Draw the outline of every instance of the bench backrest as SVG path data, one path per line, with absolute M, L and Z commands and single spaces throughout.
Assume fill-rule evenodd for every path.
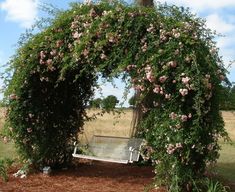
M 128 160 L 130 159 L 130 148 L 135 149 L 132 153 L 132 161 L 138 161 L 139 159 L 140 152 L 138 151 L 140 150 L 143 139 L 135 138 L 124 138 L 120 137 L 100 136 L 93 136 L 92 140 L 91 141 L 88 146 L 89 146 L 89 150 L 92 154 L 93 155 L 97 157 L 113 159 Z

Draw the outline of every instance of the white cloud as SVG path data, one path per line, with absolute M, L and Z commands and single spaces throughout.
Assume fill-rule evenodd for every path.
M 206 21 L 207 27 L 213 30 L 215 30 L 219 33 L 224 34 L 231 32 L 235 30 L 235 25 L 226 21 L 220 16 L 217 14 L 211 14 L 206 17 Z
M 209 8 L 210 9 L 222 9 L 220 8 L 235 6 L 235 1 L 233 0 L 222 0 L 224 1 L 216 0 L 201 0 L 203 1 L 195 0 L 180 0 L 182 1 L 176 0 L 155 0 L 163 3 L 167 2 L 169 4 L 174 4 L 180 6 L 184 6 L 192 8 L 195 11 L 199 12 Z
M 230 35 L 226 35 L 217 39 L 216 42 L 217 40 L 217 46 L 222 49 L 230 49 L 228 48 L 233 49 L 231 48 L 235 49 L 234 44 L 235 46 L 235 33 L 234 35 L 232 34 L 228 34 Z M 235 54 L 235 51 L 234 52 Z
M 217 45 L 220 49 L 220 55 L 222 56 L 226 67 L 230 64 L 230 61 L 235 60 L 235 55 L 234 57 L 235 50 L 235 46 L 234 48 L 235 42 L 235 35 L 234 33 L 235 29 L 235 25 L 233 20 L 230 19 L 234 17 L 235 16 L 223 14 L 223 17 L 219 16 L 219 15 L 215 13 L 210 15 L 209 14 L 206 18 L 206 21 L 207 27 L 211 29 L 216 31 L 216 32 L 221 34 L 224 36 L 216 38 L 217 44 Z M 235 66 L 235 64 L 234 64 L 230 67 L 234 68 Z
M 200 1 L 196 0 L 192 0 L 188 1 L 189 0 L 182 0 L 182 2 L 186 5 L 194 8 L 195 9 L 199 10 L 211 8 L 209 9 L 220 9 L 226 7 L 235 6 L 235 1 L 233 0 L 225 0 L 221 1 L 209 0 Z
M 235 60 L 235 55 L 234 57 L 235 50 L 235 46 L 234 48 L 235 42 L 235 33 L 234 35 L 235 28 L 235 24 L 233 20 L 230 18 L 234 18 L 234 16 L 232 15 L 226 15 L 226 13 L 225 13 L 221 16 L 217 15 L 219 14 L 213 13 L 215 14 L 211 14 L 206 17 L 206 21 L 207 27 L 211 29 L 216 31 L 216 32 L 221 34 L 224 36 L 216 38 L 217 44 L 217 45 L 220 49 L 220 54 L 223 58 L 224 63 L 226 68 L 230 63 L 231 61 Z M 234 62 L 230 67 L 234 68 L 235 66 Z
M 20 23 L 20 26 L 27 28 L 31 26 L 33 24 L 34 20 L 37 16 L 37 10 L 38 0 L 5 0 L 4 2 L 0 3 L 0 9 L 6 11 L 7 15 L 6 16 L 6 20 L 12 21 Z
M 232 61 L 234 60 L 234 49 L 224 48 L 225 49 L 221 49 L 219 53 L 220 53 L 221 56 L 222 54 L 223 60 L 225 62 L 226 66 Z

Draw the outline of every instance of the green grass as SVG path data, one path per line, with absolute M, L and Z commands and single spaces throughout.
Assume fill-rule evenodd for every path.
M 222 148 L 220 152 L 220 157 L 216 166 L 216 170 L 218 174 L 218 177 L 230 184 L 232 184 L 233 188 L 231 191 L 235 191 L 234 186 L 235 188 L 235 112 L 229 111 L 224 111 L 222 112 L 225 123 L 225 127 L 232 141 L 232 145 L 230 144 L 226 144 L 222 142 L 220 143 Z
M 228 144 L 221 144 L 222 148 L 222 149 L 220 152 L 220 157 L 217 164 L 216 168 L 219 176 L 226 180 L 230 182 L 234 182 L 235 184 L 235 141 L 232 145 Z
M 1 141 L 3 140 L 0 140 L 0 156 L 1 160 L 3 158 L 14 158 L 16 157 L 16 153 L 14 148 L 14 144 L 10 142 L 6 143 L 6 144 Z

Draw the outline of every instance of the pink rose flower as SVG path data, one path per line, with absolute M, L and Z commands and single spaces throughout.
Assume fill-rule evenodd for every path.
M 188 94 L 188 89 L 180 89 L 179 91 L 182 96 L 184 96 Z
M 211 77 L 209 76 L 211 75 L 207 74 L 204 76 L 208 79 Z
M 165 99 L 171 99 L 171 94 L 165 94 Z
M 46 61 L 47 65 L 51 65 L 53 61 L 52 59 L 49 59 Z
M 45 64 L 45 63 L 41 58 L 39 62 L 41 65 Z
M 190 112 L 188 115 L 189 120 L 191 117 L 192 119 L 192 114 Z
M 175 68 L 177 65 L 176 61 L 171 61 L 167 63 L 167 65 L 173 68 Z
M 188 84 L 191 78 L 187 77 L 182 77 L 182 83 L 184 84 Z
M 167 78 L 164 74 L 164 76 L 161 76 L 159 79 L 160 82 L 163 83 L 167 80 Z
M 167 148 L 167 153 L 170 154 L 171 154 L 175 151 L 174 146 L 173 144 L 169 144 L 165 147 Z
M 177 129 L 180 129 L 181 127 L 180 123 L 179 125 L 178 123 L 176 126 Z
M 18 98 L 16 94 L 12 94 L 8 97 L 12 100 L 14 100 Z
M 148 28 L 147 29 L 148 32 L 153 32 L 154 31 L 154 27 L 153 24 L 150 24 L 150 27 Z
M 102 60 L 107 59 L 107 57 L 103 52 L 100 56 L 100 57 Z
M 144 91 L 145 89 L 146 88 L 142 85 L 138 85 L 134 86 L 134 89 L 137 90 Z
M 141 48 L 143 52 L 146 52 L 148 47 L 147 43 L 145 43 Z
M 54 48 L 50 53 L 51 56 L 55 56 L 57 52 Z
M 27 128 L 27 132 L 30 133 L 32 132 L 32 128 Z
M 211 83 L 207 83 L 207 87 L 208 89 L 212 89 L 212 84 Z
M 84 49 L 83 52 L 82 52 L 85 57 L 87 57 L 89 53 L 90 52 L 86 49 Z
M 191 60 L 192 59 L 188 56 L 186 56 L 185 60 L 188 64 Z
M 154 107 L 158 107 L 160 104 L 158 102 L 154 101 L 153 102 Z
M 148 81 L 152 83 L 153 82 L 155 81 L 155 77 L 150 73 L 149 73 L 145 75 L 147 76 L 146 77 Z
M 153 92 L 158 94 L 160 91 L 161 90 L 159 85 L 156 85 L 154 89 L 153 88 Z
M 109 37 L 109 42 L 111 43 L 115 43 L 116 41 L 114 37 L 112 36 Z
M 212 151 L 214 147 L 213 144 L 209 144 L 207 147 L 208 150 L 211 151 Z
M 169 116 L 172 120 L 176 119 L 177 118 L 177 114 L 173 112 L 171 112 Z
M 176 148 L 183 148 L 182 144 L 180 143 L 176 143 Z
M 147 80 L 151 81 L 149 82 L 154 82 L 155 81 L 155 77 L 154 77 L 152 69 L 150 65 L 148 65 L 145 67 L 145 71 Z
M 79 39 L 82 35 L 82 33 L 78 33 L 77 30 L 74 34 L 73 32 L 73 38 L 75 39 Z
M 44 51 L 40 51 L 40 58 L 43 59 L 46 57 L 45 52 Z
M 181 115 L 181 121 L 184 122 L 188 120 L 188 116 L 186 115 Z
M 56 47 L 59 48 L 63 45 L 63 40 L 57 40 L 56 43 Z
M 5 136 L 4 135 L 3 142 L 6 144 L 8 142 L 8 138 Z
M 73 47 L 73 46 L 70 42 L 68 45 L 68 47 L 71 51 Z
M 150 65 L 147 65 L 145 68 L 145 72 L 153 71 L 152 70 L 152 69 Z
M 225 76 L 224 75 L 220 75 L 219 77 L 222 82 L 225 78 Z

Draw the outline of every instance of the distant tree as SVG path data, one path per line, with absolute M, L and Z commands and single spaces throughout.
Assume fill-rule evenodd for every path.
M 112 95 L 110 95 L 108 96 L 102 100 L 102 108 L 108 111 L 109 111 L 115 108 L 115 107 L 118 103 L 119 101 L 116 96 Z
M 220 109 L 223 110 L 235 110 L 235 86 L 231 87 L 233 88 L 229 87 L 222 87 L 221 90 L 220 107 Z
M 101 98 L 97 98 L 95 99 L 90 101 L 90 107 L 95 108 L 101 108 L 102 100 Z
M 228 87 L 223 87 L 222 85 L 220 95 L 221 95 L 220 98 L 220 109 L 223 110 L 228 110 L 230 105 L 230 98 L 229 100 L 230 96 L 230 88 Z
M 235 110 L 235 85 L 231 88 L 230 95 L 231 109 L 234 110 Z

